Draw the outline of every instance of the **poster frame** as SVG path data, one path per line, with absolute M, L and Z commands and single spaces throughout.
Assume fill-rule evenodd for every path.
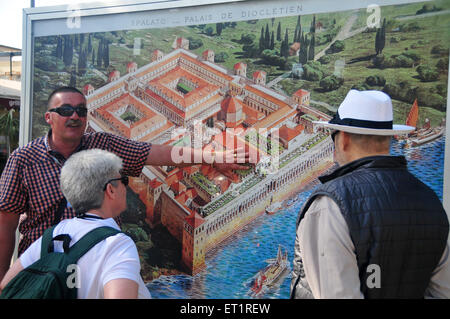
M 62 23 L 71 17 L 75 9 L 81 19 L 87 19 L 125 17 L 121 19 L 129 19 L 126 15 L 137 15 L 141 12 L 163 12 L 168 11 L 177 12 L 197 7 L 202 9 L 214 6 L 226 6 L 252 5 L 252 3 L 271 3 L 275 0 L 196 0 L 150 1 L 116 0 L 107 3 L 103 2 L 83 3 L 76 6 L 76 8 L 66 5 L 60 6 L 29 8 L 23 10 L 23 43 L 21 105 L 19 143 L 21 147 L 31 141 L 33 120 L 32 118 L 33 78 L 34 71 L 33 67 L 34 43 L 35 37 L 47 35 L 67 34 L 85 32 L 105 32 L 115 30 L 115 26 L 105 24 L 101 25 L 95 30 L 84 29 L 80 31 L 76 28 L 61 29 Z M 443 192 L 443 206 L 450 217 L 450 126 L 446 126 Z M 340 9 L 335 11 L 341 11 L 364 8 L 374 2 L 367 0 L 357 2 L 345 0 L 340 2 Z M 328 4 L 334 1 L 326 0 L 313 0 L 317 3 L 311 13 L 305 10 L 305 14 L 325 12 L 335 10 L 335 8 L 330 9 Z M 382 0 L 377 2 L 380 6 L 407 3 L 426 2 L 422 0 L 407 1 L 403 0 Z M 306 8 L 312 1 L 308 0 L 298 1 L 285 0 L 286 3 L 300 3 Z M 450 112 L 446 112 L 446 122 L 450 124 Z M 450 104 L 450 94 L 447 92 L 447 111 Z M 450 82 L 447 80 L 448 92 L 450 91 Z M 53 34 L 48 33 L 50 29 L 55 30 Z M 210 23 L 216 22 L 213 18 Z M 168 27 L 177 27 L 174 25 Z

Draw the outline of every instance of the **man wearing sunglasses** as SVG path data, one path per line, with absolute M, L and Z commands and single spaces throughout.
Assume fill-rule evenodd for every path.
M 61 188 L 64 195 L 77 212 L 77 217 L 61 221 L 53 230 L 53 237 L 65 234 L 70 236 L 69 249 L 90 231 L 100 227 L 109 227 L 120 230 L 118 225 L 114 219 L 126 210 L 126 187 L 128 183 L 128 177 L 122 173 L 122 160 L 114 154 L 100 149 L 92 149 L 74 153 L 65 163 L 61 171 Z M 150 294 L 140 275 L 140 262 L 136 246 L 131 238 L 122 233 L 118 233 L 98 243 L 78 260 L 78 284 L 77 295 L 78 299 L 97 299 L 150 298 Z M 24 252 L 7 273 L 1 283 L 0 289 L 4 288 L 18 273 L 40 259 L 42 240 L 41 236 Z M 55 251 L 63 252 L 61 245 L 55 245 Z
M 19 223 L 19 216 L 24 213 L 26 217 L 21 221 L 19 229 L 22 236 L 19 246 L 19 255 L 33 242 L 42 235 L 45 229 L 61 220 L 75 216 L 73 208 L 68 205 L 59 187 L 59 178 L 61 167 L 70 156 L 78 151 L 96 148 L 107 150 L 119 156 L 123 161 L 124 174 L 135 177 L 140 175 L 144 165 L 167 166 L 188 166 L 198 164 L 210 164 L 224 175 L 230 175 L 233 169 L 248 169 L 248 166 L 237 164 L 249 162 L 249 154 L 232 150 L 221 153 L 226 160 L 218 161 L 217 153 L 212 156 L 203 156 L 203 151 L 184 147 L 174 147 L 166 145 L 153 145 L 148 143 L 130 140 L 113 134 L 101 132 L 93 133 L 86 133 L 87 119 L 86 99 L 80 91 L 71 87 L 63 87 L 55 90 L 49 97 L 45 120 L 51 127 L 46 136 L 41 137 L 31 142 L 11 155 L 0 179 L 0 280 L 8 268 L 15 244 L 15 230 Z M 174 159 L 173 153 L 187 159 L 184 163 Z M 183 156 L 186 152 L 189 156 Z

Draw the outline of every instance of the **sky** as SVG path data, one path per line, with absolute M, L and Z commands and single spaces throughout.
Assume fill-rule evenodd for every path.
M 22 12 L 23 8 L 30 8 L 31 0 L 0 0 L 0 45 L 10 46 L 16 48 L 22 48 Z M 59 5 L 73 4 L 89 2 L 93 0 L 35 0 L 35 7 L 39 7 Z

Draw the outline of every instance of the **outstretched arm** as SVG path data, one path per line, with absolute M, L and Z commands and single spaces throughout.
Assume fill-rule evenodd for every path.
M 170 166 L 183 167 L 201 164 L 211 165 L 220 171 L 242 169 L 248 169 L 248 166 L 240 165 L 244 163 L 251 163 L 252 161 L 248 153 L 241 149 L 222 151 L 216 151 L 209 149 L 196 149 L 189 147 L 181 147 L 165 145 L 157 145 L 153 144 L 146 161 L 146 165 L 163 166 Z

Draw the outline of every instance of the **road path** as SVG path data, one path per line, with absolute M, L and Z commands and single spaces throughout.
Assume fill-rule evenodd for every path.
M 321 58 L 331 46 L 332 44 L 338 40 L 344 40 L 348 38 L 352 37 L 357 34 L 361 33 L 367 29 L 366 27 L 359 28 L 355 30 L 351 30 L 358 17 L 358 11 L 355 11 L 333 40 L 321 51 L 315 55 L 314 60 L 317 60 Z M 270 82 L 265 86 L 270 87 L 275 85 L 282 80 L 289 77 L 291 74 L 291 72 L 288 72 L 276 78 Z
M 326 50 L 328 50 L 331 46 L 334 43 L 338 40 L 342 40 L 341 41 L 354 36 L 355 35 L 361 33 L 367 29 L 367 26 L 355 30 L 351 30 L 358 17 L 358 11 L 355 11 L 333 40 L 321 51 L 317 54 L 315 55 L 314 60 L 318 60 L 319 59 L 326 54 Z

